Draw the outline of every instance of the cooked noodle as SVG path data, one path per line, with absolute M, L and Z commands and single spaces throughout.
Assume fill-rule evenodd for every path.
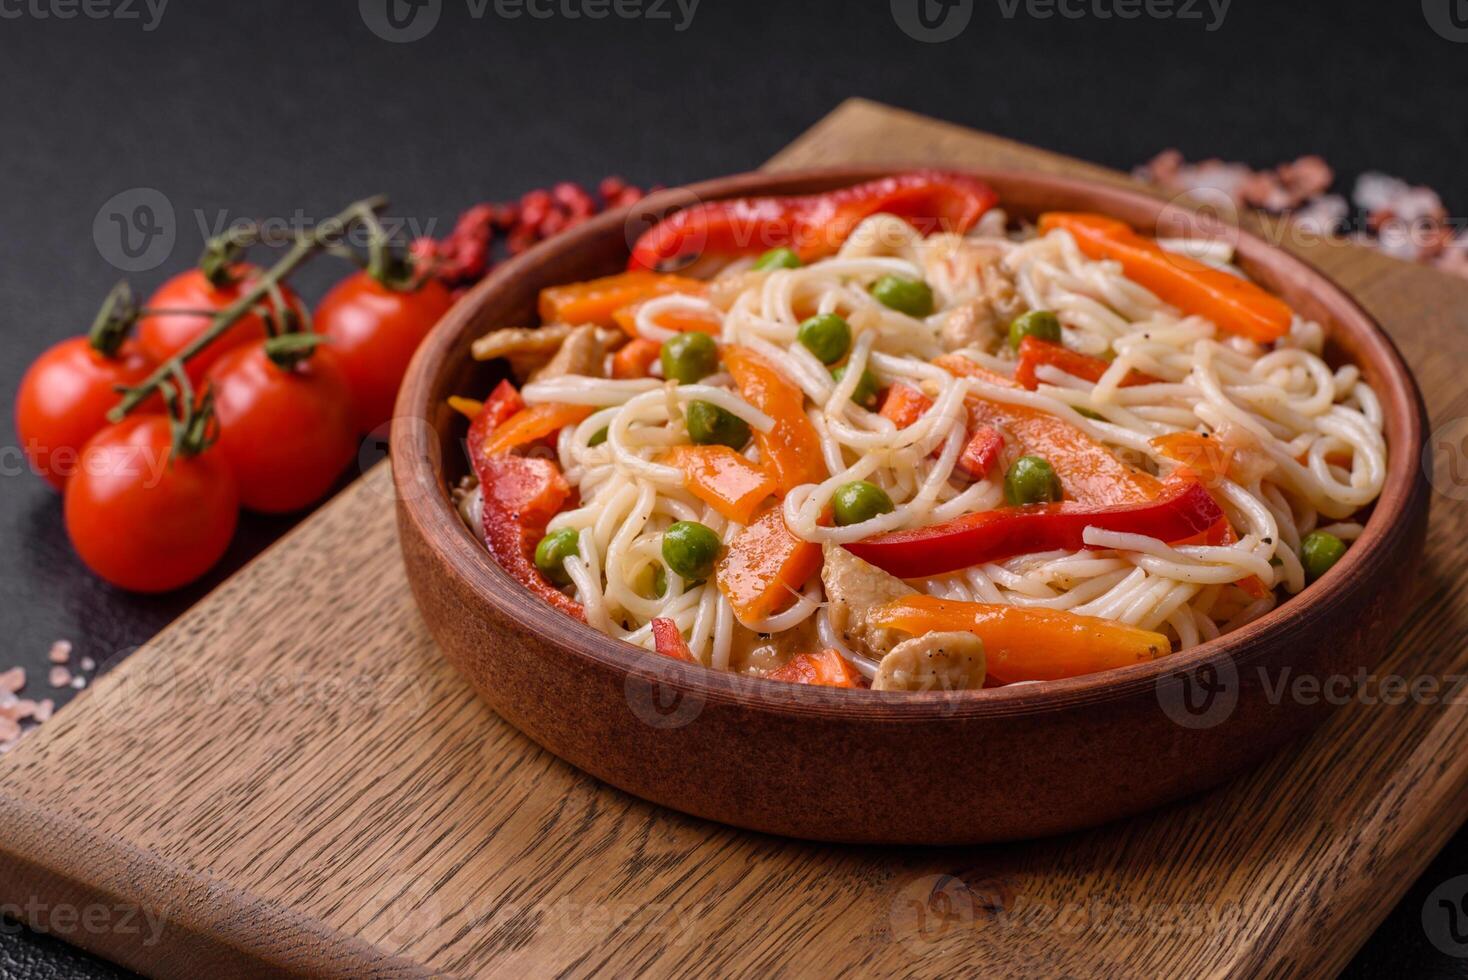
M 965 396 L 1030 407 L 1059 416 L 1151 473 L 1166 475 L 1176 464 L 1157 453 L 1151 438 L 1180 430 L 1205 430 L 1237 452 L 1242 463 L 1214 490 L 1239 538 L 1227 545 L 1170 545 L 1154 538 L 1089 528 L 1085 550 L 1024 555 L 910 583 L 938 597 L 1069 611 L 1160 631 L 1182 649 L 1206 641 L 1265 613 L 1277 602 L 1275 585 L 1292 595 L 1306 583 L 1298 552 L 1302 537 L 1320 527 L 1348 541 L 1361 533 L 1352 518 L 1381 492 L 1387 460 L 1379 401 L 1353 365 L 1334 369 L 1322 359 L 1323 330 L 1297 317 L 1288 336 L 1271 348 L 1221 332 L 1200 316 L 1182 316 L 1108 262 L 1086 258 L 1069 233 L 1007 235 L 1002 214 L 993 211 L 971 234 L 923 236 L 886 214 L 867 219 L 834 257 L 798 268 L 758 272 L 731 266 L 714 282 L 708 298 L 668 295 L 644 303 L 636 316 L 639 335 L 661 342 L 673 334 L 656 321 L 670 310 L 692 311 L 721 321 L 720 340 L 762 353 L 804 392 L 830 478 L 789 492 L 781 504 L 790 531 L 811 542 L 842 544 L 1002 505 L 1002 469 L 974 482 L 956 478 L 953 470 L 966 440 Z M 656 461 L 661 452 L 689 441 L 683 413 L 690 400 L 709 401 L 765 432 L 773 421 L 740 397 L 727 373 L 692 384 L 566 376 L 525 385 L 525 402 L 568 402 L 597 408 L 585 421 L 562 429 L 555 447 L 563 473 L 580 495 L 579 505 L 552 518 L 549 528 L 580 530 L 579 554 L 565 561 L 574 594 L 594 628 L 652 649 L 651 619 L 663 616 L 676 622 L 697 661 L 717 669 L 742 669 L 752 634 L 811 636 L 848 656 L 870 678 L 878 665 L 845 644 L 826 616 L 819 578 L 786 609 L 761 622 L 740 622 L 714 581 L 686 582 L 668 569 L 661 599 L 641 587 L 661 564 L 661 534 L 675 520 L 699 521 L 728 542 L 740 529 L 685 489 L 680 470 Z M 949 348 L 942 330 L 981 295 L 972 256 L 993 251 L 1023 307 L 1055 311 L 1068 349 L 1115 359 L 1096 384 L 1043 365 L 1033 392 L 954 375 L 931 362 Z M 933 405 L 905 429 L 853 402 L 850 395 L 864 367 L 885 386 L 898 382 L 923 390 Z M 811 313 L 840 313 L 855 337 L 841 382 L 796 339 L 797 327 Z M 822 523 L 837 488 L 856 479 L 876 483 L 896 504 L 892 512 L 844 528 Z M 935 313 L 918 320 L 876 302 L 866 287 L 887 273 L 929 282 L 935 294 Z M 1015 357 L 993 331 L 961 352 L 991 370 L 1011 375 Z M 1227 245 L 1177 245 L 1223 267 L 1231 259 Z M 1131 370 L 1156 381 L 1122 387 Z M 1262 596 L 1238 584 L 1253 577 L 1265 587 Z M 758 462 L 753 443 L 743 453 Z

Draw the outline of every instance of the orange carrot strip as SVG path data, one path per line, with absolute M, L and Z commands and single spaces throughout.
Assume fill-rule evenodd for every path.
M 716 581 L 740 620 L 750 622 L 762 620 L 792 604 L 801 588 L 820 568 L 823 554 L 819 546 L 796 537 L 785 524 L 780 507 L 774 506 L 767 509 L 737 535 L 717 565 Z
M 618 379 L 631 379 L 648 377 L 653 363 L 659 359 L 662 345 L 655 341 L 636 337 L 618 350 L 612 357 L 612 377 Z
M 1182 464 L 1178 471 L 1184 475 L 1190 475 L 1206 486 L 1216 487 L 1222 479 L 1226 479 L 1235 460 L 1234 451 L 1231 447 L 1217 439 L 1193 431 L 1181 431 L 1153 437 L 1149 442 L 1161 455 Z
M 718 336 L 723 328 L 719 317 L 707 311 L 681 308 L 671 308 L 657 315 L 655 321 L 657 326 L 676 332 L 696 331 Z M 614 322 L 631 337 L 639 337 L 636 321 L 639 309 L 650 300 L 643 299 L 613 311 Z M 686 290 L 675 290 L 681 294 Z
M 1043 364 L 1054 366 L 1068 374 L 1094 383 L 1099 381 L 1110 365 L 1107 361 L 1071 350 L 1058 344 L 1041 340 L 1033 336 L 1026 336 L 1021 342 L 1019 349 L 1019 361 L 1015 371 L 1015 380 L 1028 390 L 1034 390 L 1038 384 L 1036 368 Z M 1154 383 L 1160 380 L 1141 372 L 1130 369 L 1119 386 L 1126 387 Z
M 920 391 L 906 384 L 896 383 L 891 386 L 883 400 L 879 413 L 883 417 L 892 421 L 899 429 L 908 427 L 914 423 L 933 405 L 933 401 Z
M 546 288 L 539 294 L 539 312 L 543 323 L 615 325 L 614 313 L 618 310 L 640 300 L 676 292 L 701 292 L 705 287 L 702 282 L 681 276 L 658 274 L 645 271 L 631 271 L 588 281 Z
M 479 449 L 486 456 L 501 455 L 554 433 L 566 425 L 579 423 L 593 412 L 593 407 L 560 403 L 541 403 L 522 409 L 488 434 Z
M 1120 263 L 1126 276 L 1185 313 L 1203 316 L 1222 329 L 1266 344 L 1287 335 L 1294 315 L 1287 304 L 1254 283 L 1181 255 L 1166 251 L 1152 239 L 1144 237 L 1123 222 L 1097 214 L 1052 212 L 1040 216 L 1039 227 L 1042 234 L 1058 228 L 1069 231 L 1084 254 L 1093 259 L 1111 259 Z
M 778 488 L 774 478 L 764 469 L 729 447 L 720 445 L 674 447 L 660 461 L 684 471 L 685 488 L 725 517 L 740 524 L 748 524 L 755 511 Z
M 774 419 L 774 425 L 769 432 L 755 432 L 754 436 L 764 462 L 774 476 L 782 493 L 804 484 L 822 482 L 828 475 L 818 434 L 805 413 L 803 392 L 758 354 L 742 346 L 728 345 L 723 352 L 724 362 L 745 400 Z
M 781 667 L 764 675 L 768 679 L 800 684 L 846 688 L 867 687 L 865 679 L 852 665 L 834 649 L 827 649 L 816 653 L 800 654 Z
M 484 409 L 484 402 L 475 399 L 459 396 L 449 396 L 446 401 L 450 408 L 472 420 Z
M 1067 611 L 947 600 L 920 594 L 896 599 L 874 610 L 869 621 L 876 625 L 917 635 L 942 631 L 968 631 L 984 641 L 988 673 L 1004 683 L 1065 678 L 1152 660 L 1172 651 L 1165 635 L 1105 619 L 1078 615 Z
M 1092 506 L 1105 506 L 1154 500 L 1161 491 L 1161 483 L 1154 477 L 1121 461 L 1104 445 L 1064 419 L 1037 409 L 974 397 L 969 400 L 971 419 L 974 427 L 985 424 L 994 426 L 1015 437 L 1023 454 L 1041 455 L 1056 469 L 1067 500 Z M 933 363 L 958 376 L 975 377 L 997 386 L 1018 387 L 1013 381 L 989 371 L 962 355 L 950 354 L 939 358 Z

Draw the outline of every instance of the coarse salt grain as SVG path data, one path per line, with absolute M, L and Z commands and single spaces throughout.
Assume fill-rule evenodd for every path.
M 64 664 L 69 661 L 73 648 L 71 642 L 66 640 L 58 640 L 53 644 L 48 653 L 48 658 L 51 663 L 56 664 Z
M 83 671 L 90 672 L 96 669 L 97 664 L 95 660 L 88 656 L 84 656 L 79 660 L 79 665 Z
M 23 721 L 34 717 L 36 706 L 35 702 L 25 699 L 18 699 L 0 704 L 0 717 L 7 718 L 13 721 Z
M 36 703 L 32 713 L 32 720 L 38 723 L 42 723 L 49 720 L 53 715 L 55 706 L 53 699 L 45 699 Z
M 87 682 L 85 675 L 78 674 L 73 676 L 70 682 L 70 686 L 74 689 L 79 690 L 85 688 Z
M 51 669 L 48 676 L 48 681 L 51 687 L 56 688 L 66 687 L 71 681 L 71 672 L 66 667 L 60 666 L 56 666 Z

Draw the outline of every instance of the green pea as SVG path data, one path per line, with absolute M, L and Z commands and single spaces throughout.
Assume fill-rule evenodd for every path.
M 1315 531 L 1305 536 L 1301 544 L 1301 559 L 1307 582 L 1313 582 L 1326 573 L 1344 554 L 1347 549 L 1346 543 L 1334 535 L 1324 531 Z
M 608 427 L 603 427 L 593 434 L 588 441 L 588 447 L 595 447 L 603 444 L 607 441 L 608 435 Z
M 1053 312 L 1046 310 L 1033 310 L 1016 317 L 1010 324 L 1008 340 L 1011 347 L 1017 349 L 1025 336 L 1033 336 L 1040 340 L 1058 344 L 1062 338 L 1060 322 Z
M 696 330 L 677 334 L 663 343 L 660 354 L 661 365 L 666 378 L 681 383 L 693 383 L 714 372 L 718 363 L 717 345 L 711 336 Z
M 769 250 L 762 254 L 753 265 L 754 270 L 783 269 L 801 268 L 802 263 L 796 252 L 788 247 L 782 247 Z
M 667 587 L 666 569 L 660 564 L 650 564 L 643 567 L 637 578 L 636 585 L 636 591 L 645 598 L 661 598 L 666 595 Z
M 566 528 L 547 535 L 537 544 L 534 554 L 534 560 L 537 567 L 548 580 L 559 586 L 568 585 L 571 580 L 564 567 L 564 562 L 567 557 L 578 554 L 579 544 L 579 533 L 574 529 Z
M 834 364 L 845 356 L 851 346 L 852 334 L 848 322 L 837 313 L 825 313 L 810 317 L 800 324 L 796 339 L 826 365 Z
M 664 534 L 662 546 L 662 556 L 668 567 L 686 581 L 707 579 L 712 573 L 722 544 L 713 530 L 698 522 L 680 521 L 671 525 Z
M 838 527 L 860 523 L 893 511 L 894 505 L 889 495 L 879 487 L 867 481 L 854 481 L 838 487 L 833 496 L 834 519 Z
M 1007 502 L 1014 505 L 1054 502 L 1061 500 L 1063 495 L 1061 486 L 1053 468 L 1043 457 L 1028 455 L 1019 458 L 1010 466 L 1005 476 L 1004 493 Z
M 925 281 L 908 279 L 892 275 L 884 275 L 871 286 L 870 292 L 882 305 L 916 318 L 925 317 L 932 313 L 934 306 L 934 297 L 931 289 Z
M 736 415 L 710 402 L 696 400 L 688 403 L 686 410 L 686 422 L 691 442 L 701 445 L 723 445 L 735 450 L 741 450 L 749 441 L 751 434 L 749 425 Z
M 875 375 L 868 369 L 864 368 L 851 396 L 852 401 L 861 406 L 870 409 L 875 408 L 878 399 L 879 389 L 879 382 Z M 846 364 L 832 370 L 832 377 L 839 385 L 846 373 Z

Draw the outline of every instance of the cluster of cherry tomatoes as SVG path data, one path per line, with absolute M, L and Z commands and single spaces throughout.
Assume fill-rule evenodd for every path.
M 634 203 L 644 191 L 610 176 L 599 183 L 597 198 L 571 182 L 528 192 L 516 201 L 479 204 L 465 211 L 448 237 L 413 241 L 409 255 L 399 257 L 377 236 L 366 268 L 339 281 L 310 315 L 284 280 L 300 256 L 268 270 L 246 262 L 240 241 L 212 241 L 198 267 L 174 276 L 138 308 L 124 285 L 112 293 L 90 336 L 71 338 L 43 353 L 26 373 L 19 391 L 16 414 L 20 442 L 33 470 L 63 492 L 66 527 L 77 553 L 97 575 L 127 590 L 161 593 L 198 579 L 219 561 L 233 537 L 241 508 L 262 513 L 288 513 L 309 507 L 327 495 L 357 454 L 360 438 L 388 423 L 406 367 L 421 340 L 453 303 L 454 294 L 481 278 L 493 264 L 497 239 L 511 255 L 611 208 Z M 374 211 L 384 201 L 358 203 L 344 211 L 380 234 Z M 119 408 L 120 393 L 138 396 Z
M 358 270 L 331 289 L 308 320 L 301 301 L 283 282 L 185 361 L 179 357 L 217 322 L 215 318 L 253 290 L 265 270 L 243 262 L 212 268 L 206 262 L 165 282 L 140 309 L 132 306 L 125 289 L 115 293 L 91 336 L 68 339 L 45 352 L 31 365 L 19 389 L 16 417 L 21 444 L 33 469 L 63 492 L 66 527 L 78 555 L 99 576 L 130 591 L 159 592 L 181 587 L 206 573 L 226 553 L 242 509 L 284 514 L 311 506 L 327 494 L 356 457 L 361 437 L 388 422 L 406 365 L 418 344 L 454 301 L 449 289 L 430 274 L 392 283 Z M 120 422 L 109 419 L 123 391 L 151 384 L 156 390 Z

